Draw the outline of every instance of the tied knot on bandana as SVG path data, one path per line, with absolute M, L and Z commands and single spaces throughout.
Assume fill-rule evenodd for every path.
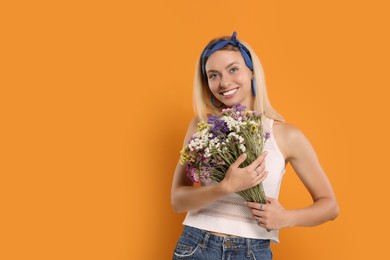
M 234 31 L 230 41 L 232 45 L 234 45 L 239 48 L 242 49 L 243 47 L 243 45 L 238 41 L 236 37 L 237 33 L 235 32 Z
M 221 40 L 214 42 L 210 43 L 205 49 L 202 54 L 201 59 L 201 64 L 202 74 L 205 81 L 206 83 L 207 81 L 207 76 L 205 68 L 205 65 L 208 58 L 215 52 L 230 44 L 231 45 L 238 48 L 244 59 L 245 63 L 250 70 L 253 71 L 253 65 L 249 50 L 236 38 L 237 34 L 238 33 L 234 32 L 231 38 L 227 40 Z

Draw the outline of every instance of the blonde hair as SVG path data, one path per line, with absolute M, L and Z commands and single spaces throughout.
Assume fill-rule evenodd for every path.
M 259 59 L 250 45 L 240 40 L 240 41 L 250 52 L 253 65 L 253 72 L 256 83 L 255 85 L 256 93 L 254 105 L 254 110 L 262 113 L 266 116 L 275 120 L 281 121 L 285 121 L 283 117 L 272 107 L 267 94 L 265 79 L 263 68 Z M 218 114 L 222 108 L 217 108 L 210 102 L 210 95 L 212 95 L 207 83 L 203 77 L 201 66 L 201 56 L 197 62 L 194 76 L 193 95 L 193 100 L 194 110 L 199 120 L 206 121 L 208 116 Z M 228 45 L 220 49 L 221 50 L 240 51 L 235 47 Z M 218 40 L 225 40 L 231 38 L 226 36 L 211 41 L 207 46 Z

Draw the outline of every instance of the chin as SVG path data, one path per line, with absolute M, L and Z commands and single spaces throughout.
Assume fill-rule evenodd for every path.
M 225 100 L 225 102 L 223 102 L 225 105 L 230 107 L 236 104 L 242 104 L 242 102 L 239 102 L 241 101 L 234 99 L 230 99 L 232 100 Z

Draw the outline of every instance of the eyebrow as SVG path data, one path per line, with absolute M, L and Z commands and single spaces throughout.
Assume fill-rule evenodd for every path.
M 239 64 L 239 62 L 233 62 L 229 64 L 224 68 L 226 69 L 230 67 L 236 63 Z M 212 72 L 217 72 L 219 71 L 213 70 L 208 70 L 207 73 Z

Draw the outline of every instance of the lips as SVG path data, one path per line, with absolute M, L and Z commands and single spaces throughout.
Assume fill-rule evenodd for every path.
M 222 92 L 221 93 L 220 91 L 221 95 L 227 97 L 225 96 L 230 96 L 237 92 L 238 90 L 238 88 L 235 88 L 233 89 Z

